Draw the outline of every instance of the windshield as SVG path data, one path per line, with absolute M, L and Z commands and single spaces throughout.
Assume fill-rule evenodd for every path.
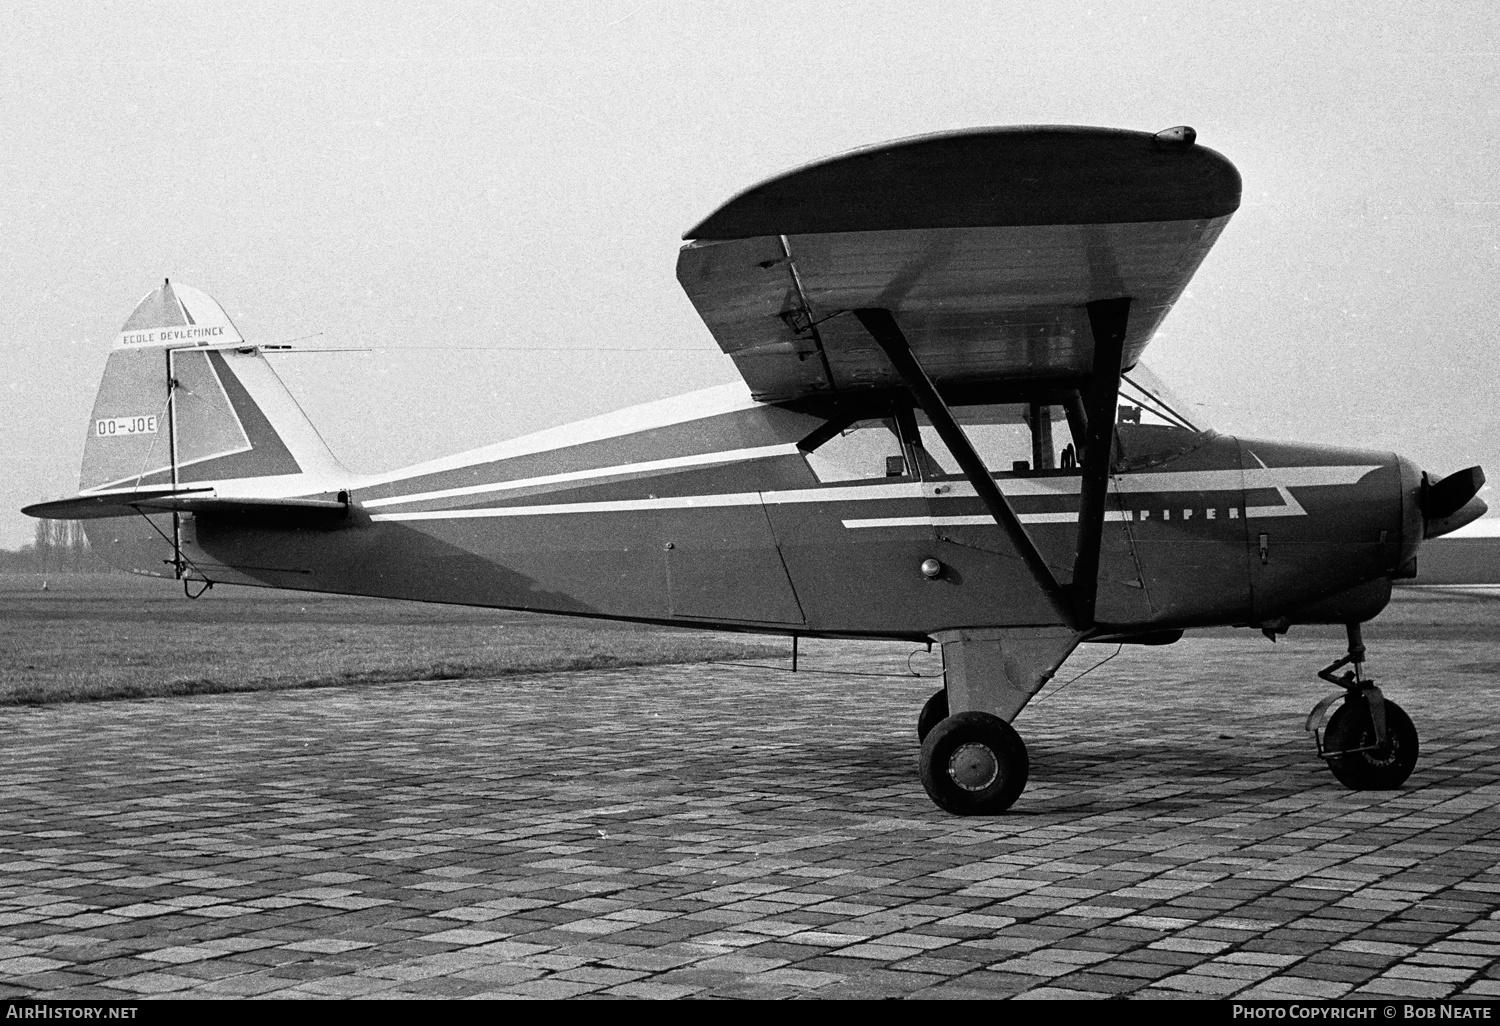
M 1201 405 L 1186 403 L 1171 390 L 1159 376 L 1143 363 L 1138 363 L 1133 369 L 1122 374 L 1119 396 L 1118 422 L 1171 427 L 1201 432 L 1209 430 L 1209 425 L 1204 418 Z

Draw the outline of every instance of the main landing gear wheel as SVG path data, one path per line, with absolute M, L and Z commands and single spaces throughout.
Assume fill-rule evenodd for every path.
M 949 716 L 937 724 L 925 738 L 919 759 L 919 769 L 922 782 L 931 799 L 944 810 L 959 815 L 993 815 L 1007 810 L 1022 793 L 1028 778 L 1029 762 L 1024 742 L 1008 723 L 989 713 L 970 711 Z
M 917 730 L 919 741 L 924 741 L 930 732 L 943 720 L 949 716 L 948 699 L 946 689 L 942 689 L 933 694 L 924 705 L 917 720 Z
M 1368 701 L 1362 696 L 1350 695 L 1330 718 L 1323 740 L 1324 755 L 1332 772 L 1339 781 L 1351 790 L 1394 790 L 1402 785 L 1414 769 L 1419 753 L 1418 736 L 1412 721 L 1400 706 L 1388 699 L 1383 701 L 1386 733 L 1385 745 L 1377 745 L 1373 721 Z

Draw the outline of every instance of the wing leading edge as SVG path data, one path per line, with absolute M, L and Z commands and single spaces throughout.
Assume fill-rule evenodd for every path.
M 1191 132 L 1148 133 L 1096 128 L 1025 127 L 985 129 L 920 137 L 863 149 L 792 171 L 742 192 L 687 233 L 678 261 L 678 279 L 723 350 L 733 358 L 757 399 L 784 400 L 811 394 L 900 386 L 900 377 L 851 311 L 872 307 L 891 311 L 935 385 L 1088 377 L 1094 356 L 1087 303 L 1125 297 L 1132 299 L 1123 365 L 1132 367 L 1240 202 L 1240 175 L 1222 155 L 1193 144 Z

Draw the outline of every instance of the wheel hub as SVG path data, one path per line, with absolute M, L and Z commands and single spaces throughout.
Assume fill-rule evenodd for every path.
M 956 784 L 968 791 L 981 791 L 993 784 L 999 775 L 1000 767 L 999 759 L 989 747 L 980 743 L 970 742 L 958 746 L 949 759 L 948 774 Z
M 1388 737 L 1385 746 L 1374 747 L 1364 753 L 1366 760 L 1372 765 L 1382 767 L 1388 767 L 1396 764 L 1399 752 L 1399 741 L 1393 737 Z M 1366 736 L 1370 744 L 1374 746 L 1374 738 L 1372 734 Z

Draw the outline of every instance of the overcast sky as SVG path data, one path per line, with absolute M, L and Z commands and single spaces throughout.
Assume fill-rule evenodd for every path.
M 74 493 L 87 420 L 108 347 L 137 301 L 167 276 L 208 291 L 252 341 L 374 348 L 371 353 L 280 356 L 276 365 L 340 457 L 355 470 L 385 469 L 736 377 L 673 279 L 680 234 L 732 194 L 775 172 L 850 148 L 925 132 L 985 125 L 1067 123 L 1154 130 L 1185 123 L 1241 169 L 1245 200 L 1146 357 L 1222 431 L 1399 451 L 1442 473 L 1480 461 L 1500 475 L 1500 353 L 1493 341 L 1500 328 L 1500 4 L 1474 3 L 844 3 L 537 3 L 105 4 L 49 1 L 0 8 L 0 221 L 4 266 L 0 337 L 0 547 L 19 547 L 33 532 L 19 505 Z

